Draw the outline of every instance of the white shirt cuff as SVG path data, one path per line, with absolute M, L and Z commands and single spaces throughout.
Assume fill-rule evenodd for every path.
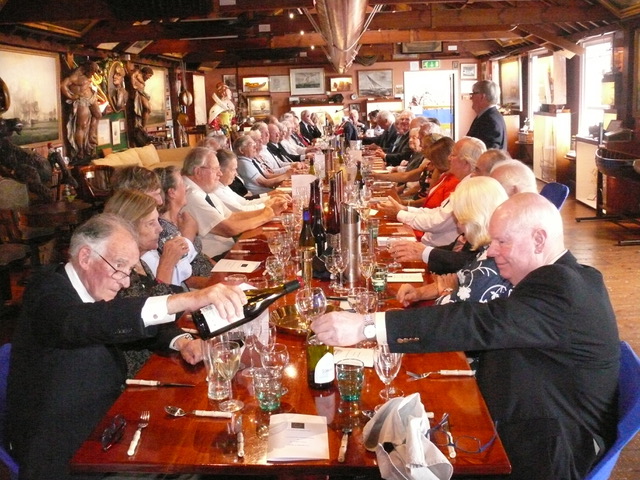
M 168 314 L 167 301 L 169 295 L 149 297 L 144 304 L 141 315 L 145 326 L 157 325 L 175 321 L 175 314 Z
M 374 322 L 376 329 L 376 339 L 379 344 L 387 344 L 387 336 L 385 318 L 385 312 L 376 312 L 374 315 Z
M 425 264 L 428 264 L 429 260 L 429 258 L 431 251 L 435 248 L 432 246 L 426 246 L 422 253 L 422 259 Z

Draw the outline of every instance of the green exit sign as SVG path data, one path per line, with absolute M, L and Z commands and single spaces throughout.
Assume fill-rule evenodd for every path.
M 422 63 L 422 68 L 425 69 L 430 69 L 439 68 L 440 64 L 439 60 L 423 60 Z

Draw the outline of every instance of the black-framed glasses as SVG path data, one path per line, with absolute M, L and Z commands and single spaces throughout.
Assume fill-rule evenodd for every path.
M 474 91 L 470 94 L 473 95 L 481 95 L 484 93 L 480 92 Z
M 101 437 L 102 448 L 104 452 L 105 451 L 109 450 L 113 445 L 117 443 L 122 439 L 127 422 L 124 416 L 119 414 L 112 418 L 110 423 L 104 430 Z
M 130 277 L 130 273 L 127 273 L 118 269 L 111 264 L 108 260 L 101 255 L 101 254 L 94 250 L 94 253 L 100 257 L 104 262 L 112 268 L 114 272 L 112 273 L 111 278 L 112 278 L 117 281 L 120 281 Z
M 439 423 L 427 431 L 428 438 L 437 446 L 451 446 L 463 452 L 473 454 L 482 453 L 492 446 L 497 437 L 497 422 L 495 422 L 493 435 L 484 445 L 478 438 L 471 436 L 458 436 L 454 438 L 450 432 L 448 426 L 449 418 L 449 414 L 445 413 Z

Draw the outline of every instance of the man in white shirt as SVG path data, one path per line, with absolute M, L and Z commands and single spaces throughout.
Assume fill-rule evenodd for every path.
M 385 214 L 395 216 L 400 221 L 414 229 L 425 232 L 420 243 L 414 242 L 398 242 L 394 244 L 394 249 L 411 249 L 420 256 L 427 245 L 432 247 L 446 245 L 454 241 L 458 235 L 452 212 L 452 208 L 448 199 L 444 200 L 438 208 L 426 208 L 408 207 L 400 204 L 393 197 L 388 197 L 388 202 L 383 202 L 379 207 Z M 486 151 L 484 144 L 478 139 L 470 137 L 464 137 L 455 144 L 449 157 L 450 161 L 450 172 L 462 181 L 470 176 L 474 170 L 477 159 Z
M 220 199 L 213 194 L 222 174 L 216 154 L 212 149 L 197 147 L 190 151 L 185 159 L 182 171 L 187 189 L 187 204 L 185 209 L 196 221 L 198 225 L 198 233 L 202 237 L 203 253 L 216 260 L 222 257 L 235 243 L 234 236 L 238 235 L 245 231 L 258 227 L 271 220 L 282 211 L 279 206 L 267 206 L 260 210 L 243 212 L 231 212 Z

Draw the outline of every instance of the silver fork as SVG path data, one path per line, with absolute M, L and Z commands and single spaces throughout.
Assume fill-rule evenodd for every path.
M 140 419 L 138 423 L 138 427 L 130 444 L 127 454 L 129 457 L 134 455 L 141 436 L 142 430 L 143 429 L 148 426 L 150 417 L 150 411 L 142 411 L 140 417 Z

